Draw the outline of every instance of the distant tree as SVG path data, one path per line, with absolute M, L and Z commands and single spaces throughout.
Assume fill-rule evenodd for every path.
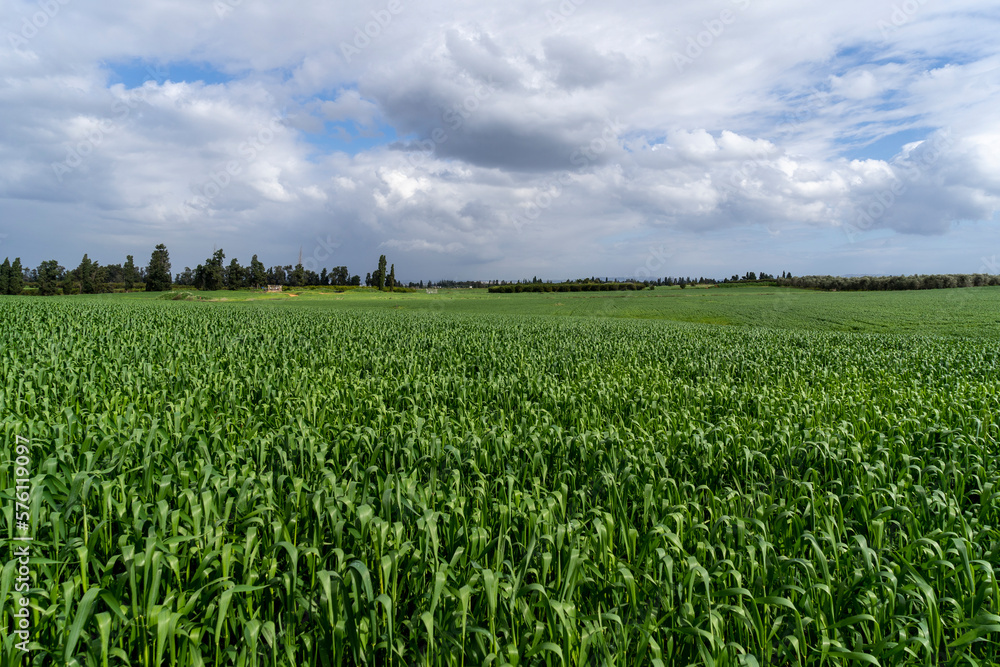
M 132 290 L 134 286 L 136 275 L 133 255 L 127 255 L 127 259 L 122 271 L 122 281 L 125 291 L 128 292 Z
M 360 286 L 361 284 L 361 279 L 359 275 L 355 275 L 351 277 L 349 284 L 352 286 Z
M 267 283 L 267 277 L 264 265 L 258 259 L 257 255 L 253 255 L 248 271 L 247 281 L 250 287 L 259 289 Z
M 191 285 L 196 289 L 201 290 L 205 288 L 206 278 L 206 270 L 204 265 L 200 264 L 194 269 Z
M 4 261 L 0 268 L 0 294 L 5 295 L 10 294 L 9 285 L 12 268 L 8 257 Z
M 269 270 L 267 278 L 269 284 L 278 285 L 282 285 L 286 284 L 286 275 L 284 267 L 280 266 L 274 266 Z
M 224 258 L 224 252 L 221 248 L 214 252 L 212 257 L 206 260 L 203 270 L 203 289 L 213 291 L 222 289 L 224 282 L 224 268 L 223 264 Z
M 351 279 L 347 266 L 337 266 L 332 269 L 329 275 L 329 281 L 331 285 L 337 285 L 341 286 L 350 284 Z
M 101 266 L 96 262 L 94 262 L 91 276 L 93 289 L 93 293 L 106 293 L 112 291 L 108 278 L 109 274 L 109 269 L 105 266 Z
M 71 270 L 64 270 L 61 274 L 59 285 L 63 295 L 80 294 L 79 275 L 79 271 L 75 269 Z
M 123 283 L 124 271 L 121 264 L 109 264 L 102 267 L 103 278 L 103 283 Z
M 367 272 L 365 280 L 365 285 L 369 287 L 373 285 L 372 278 L 372 274 Z
M 96 265 L 85 252 L 80 264 L 75 271 L 75 276 L 78 283 L 80 294 L 92 294 L 97 293 L 96 272 Z
M 168 250 L 164 244 L 158 244 L 155 248 L 151 256 L 149 264 L 146 271 L 145 288 L 146 292 L 169 291 L 171 283 L 170 263 Z
M 230 290 L 234 290 L 238 289 L 244 285 L 244 269 L 240 265 L 235 256 L 231 261 L 225 272 L 225 285 Z
M 306 272 L 302 263 L 296 264 L 289 277 L 290 284 L 294 286 L 301 286 L 307 284 Z
M 319 285 L 325 286 L 329 284 L 327 270 L 324 266 L 320 274 L 319 281 Z
M 56 260 L 49 260 L 41 262 L 37 270 L 37 276 L 38 294 L 42 296 L 47 296 L 56 295 L 58 288 L 58 282 L 63 275 L 65 270 Z
M 376 284 L 379 290 L 384 290 L 386 282 L 386 268 L 387 264 L 385 255 L 381 255 L 379 261 L 376 279 Z
M 396 282 L 394 268 L 394 264 L 392 264 L 390 270 L 388 281 L 389 290 L 391 291 L 395 288 Z
M 8 280 L 8 285 L 6 294 L 13 295 L 21 295 L 24 287 L 24 282 L 23 271 L 19 257 L 16 257 L 12 265 Z

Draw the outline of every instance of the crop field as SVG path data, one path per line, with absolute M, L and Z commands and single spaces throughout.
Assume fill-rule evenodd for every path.
M 0 299 L 0 405 L 3 568 L 0 578 L 0 618 L 5 632 L 0 665 L 717 665 L 1000 665 L 1000 289 L 902 294 L 833 294 L 769 290 L 658 290 L 642 295 L 490 295 L 474 290 L 428 295 L 317 295 L 222 302 L 169 301 L 138 296 Z M 17 649 L 18 598 L 28 598 L 30 651 Z M 20 546 L 31 548 L 27 566 L 11 555 Z

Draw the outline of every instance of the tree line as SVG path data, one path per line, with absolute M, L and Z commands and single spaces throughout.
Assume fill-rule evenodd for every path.
M 24 293 L 26 288 L 32 288 L 29 293 L 45 296 L 61 294 L 92 294 L 139 290 L 154 292 L 170 290 L 175 285 L 204 290 L 260 289 L 268 285 L 296 287 L 317 286 L 361 286 L 360 275 L 351 275 L 346 266 L 325 267 L 318 273 L 304 267 L 300 258 L 296 265 L 280 265 L 266 268 L 255 253 L 248 265 L 243 266 L 235 256 L 226 264 L 224 250 L 218 249 L 201 264 L 172 276 L 169 252 L 164 243 L 154 247 L 147 266 L 137 266 L 131 254 L 123 264 L 100 265 L 85 254 L 76 268 L 68 269 L 55 260 L 42 261 L 36 268 L 23 268 L 20 258 L 6 259 L 0 267 L 0 294 L 15 295 Z M 399 289 L 403 284 L 396 277 L 394 264 L 387 265 L 386 256 L 381 254 L 377 268 L 366 275 L 365 284 L 383 290 Z
M 304 267 L 300 256 L 298 264 L 265 267 L 254 254 L 246 267 L 235 257 L 226 264 L 224 250 L 218 249 L 201 264 L 172 276 L 169 252 L 163 243 L 154 247 L 147 266 L 137 266 L 132 255 L 127 255 L 125 263 L 101 265 L 84 254 L 77 268 L 67 269 L 54 260 L 42 261 L 37 268 L 23 268 L 20 258 L 6 258 L 0 266 L 0 295 L 18 295 L 30 287 L 32 293 L 44 296 L 60 294 L 93 294 L 121 290 L 168 291 L 174 285 L 206 290 L 258 289 L 268 285 L 295 287 L 324 286 L 362 286 L 360 275 L 351 275 L 346 266 L 325 267 L 318 273 Z M 888 291 L 955 288 L 1000 285 L 1000 276 L 984 274 L 942 274 L 899 276 L 809 276 L 795 277 L 789 272 L 782 272 L 780 277 L 766 272 L 749 271 L 742 275 L 736 274 L 721 281 L 711 278 L 673 277 L 639 280 L 623 280 L 593 277 L 547 283 L 536 277 L 519 281 L 427 281 L 426 286 L 488 288 L 493 293 L 632 290 L 665 286 L 757 284 L 825 290 L 862 291 Z M 381 254 L 376 268 L 365 276 L 364 285 L 382 290 L 394 290 L 425 287 L 424 281 L 404 283 L 397 278 L 394 266 Z
M 125 263 L 104 265 L 94 261 L 85 253 L 79 265 L 73 269 L 67 269 L 54 260 L 43 261 L 35 268 L 21 268 L 19 257 L 8 269 L 6 260 L 0 272 L 0 286 L 7 285 L 6 294 L 22 294 L 27 287 L 33 287 L 36 295 L 47 296 L 59 294 L 94 294 L 111 292 L 118 288 L 128 291 L 143 289 L 147 291 L 161 291 L 171 288 L 169 255 L 164 245 L 156 245 L 147 267 L 135 266 L 133 255 L 127 255 Z
M 489 293 L 556 292 L 605 291 L 630 291 L 646 289 L 647 285 L 643 282 L 619 282 L 571 281 L 573 282 L 554 283 L 542 282 L 505 284 L 492 286 L 488 288 Z
M 300 260 L 296 265 L 279 265 L 266 268 L 255 253 L 252 257 L 250 263 L 244 267 L 235 256 L 226 265 L 224 250 L 218 249 L 202 264 L 197 265 L 195 269 L 187 267 L 176 276 L 175 284 L 202 290 L 215 290 L 258 289 L 268 285 L 275 285 L 296 287 L 307 286 L 360 286 L 360 276 L 350 276 L 346 266 L 337 266 L 328 271 L 325 267 L 318 273 L 304 267 Z
M 894 276 L 864 276 L 850 277 L 828 276 L 811 276 L 779 278 L 774 281 L 779 286 L 815 289 L 833 291 L 898 291 L 993 286 L 1000 286 L 1000 275 L 976 274 L 933 274 L 929 275 Z

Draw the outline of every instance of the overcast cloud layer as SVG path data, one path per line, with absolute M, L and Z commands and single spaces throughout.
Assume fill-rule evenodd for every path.
M 610 3 L 600 0 L 450 2 L 393 0 L 364 3 L 240 0 L 109 2 L 0 0 L 0 257 L 18 255 L 30 267 L 49 257 L 74 267 L 85 251 L 102 263 L 122 262 L 127 253 L 144 265 L 154 244 L 167 243 L 175 272 L 203 261 L 217 246 L 246 263 L 255 252 L 266 265 L 295 263 L 301 247 L 309 269 L 344 264 L 363 276 L 386 253 L 402 279 L 705 275 L 719 277 L 746 271 L 839 273 L 1000 272 L 1000 9 L 987 0 L 806 3 L 781 0 Z

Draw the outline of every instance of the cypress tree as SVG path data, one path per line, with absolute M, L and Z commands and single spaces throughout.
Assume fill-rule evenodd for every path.
M 126 292 L 131 291 L 134 286 L 135 278 L 135 269 L 133 257 L 132 255 L 127 255 L 127 260 L 123 268 L 123 285 Z
M 166 291 L 170 290 L 171 280 L 169 254 L 164 244 L 158 244 L 155 248 L 151 256 L 147 272 L 145 291 Z
M 21 295 L 24 287 L 23 274 L 20 257 L 14 259 L 8 278 L 7 294 L 16 295 Z
M 11 270 L 11 265 L 8 257 L 4 261 L 0 268 L 0 294 L 7 295 L 5 294 L 10 294 L 9 289 L 9 282 Z

